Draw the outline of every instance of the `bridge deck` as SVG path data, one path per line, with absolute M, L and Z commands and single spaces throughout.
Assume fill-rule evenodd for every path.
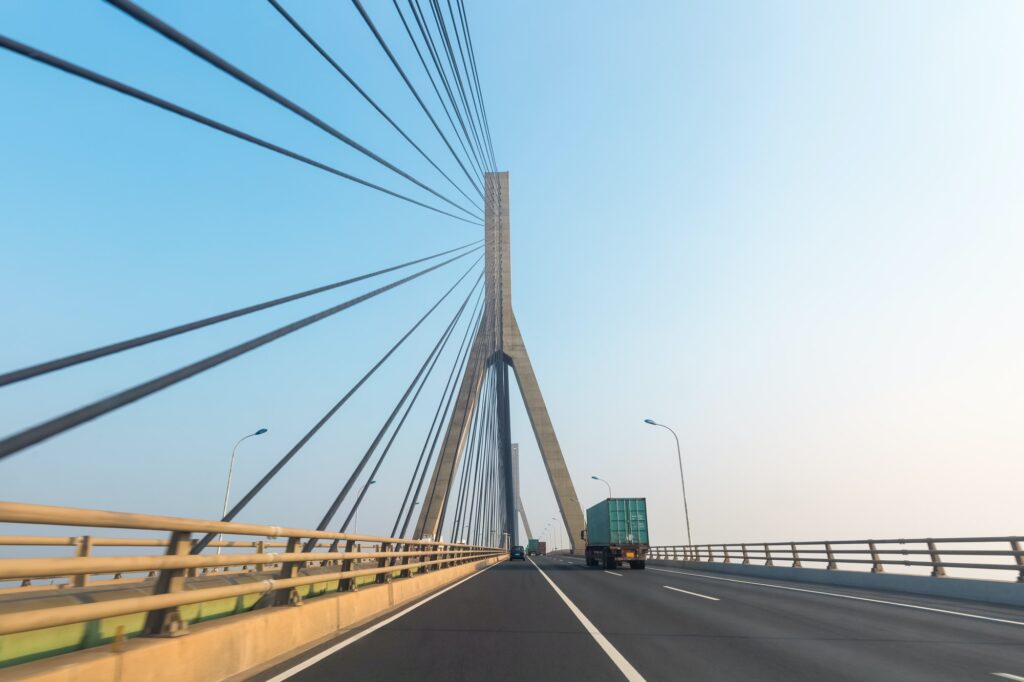
M 1024 677 L 1024 610 L 965 602 L 771 580 L 734 578 L 651 567 L 645 572 L 623 569 L 612 573 L 584 567 L 582 561 L 571 557 L 544 557 L 535 561 L 610 644 L 612 655 L 603 650 L 536 568 L 528 562 L 502 563 L 340 648 L 350 633 L 264 673 L 256 679 L 333 680 L 349 674 L 368 679 L 561 679 L 622 680 L 624 675 L 614 661 L 616 653 L 644 679 L 661 680 L 997 680 L 995 672 Z M 328 656 L 309 664 L 311 657 L 330 651 Z

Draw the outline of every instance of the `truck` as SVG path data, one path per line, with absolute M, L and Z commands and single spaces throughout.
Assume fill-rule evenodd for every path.
M 537 545 L 537 551 L 536 549 L 537 555 L 542 556 L 546 554 L 546 541 L 539 541 Z
M 535 538 L 530 538 L 527 545 L 526 550 L 528 556 L 534 556 L 539 554 L 538 550 L 539 540 Z
M 608 498 L 587 509 L 587 526 L 580 538 L 586 541 L 585 557 L 587 566 L 600 566 L 609 570 L 617 568 L 620 564 L 628 562 L 631 569 L 643 569 L 650 549 L 645 498 Z

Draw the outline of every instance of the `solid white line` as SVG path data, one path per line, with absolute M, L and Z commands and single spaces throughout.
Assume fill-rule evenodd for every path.
M 688 591 L 673 587 L 665 585 L 664 588 L 671 590 L 706 599 L 715 601 L 719 601 L 719 598 L 709 596 L 693 592 Z
M 428 602 L 457 587 L 467 581 L 480 575 L 501 562 L 497 562 L 431 595 L 416 603 L 331 647 L 319 653 L 283 672 L 271 678 L 266 682 L 280 682 L 287 679 L 381 628 L 398 619 Z
M 1011 674 L 1007 673 L 995 672 L 992 675 L 1006 679 L 1013 680 L 1019 682 L 1024 682 L 1024 677 Z
M 1024 621 L 1017 621 L 997 618 L 975 614 L 897 602 L 816 590 L 778 585 L 745 580 L 706 575 L 684 571 L 648 567 L 648 570 L 652 570 L 691 576 L 701 578 L 753 585 L 777 589 L 815 594 L 853 600 L 900 607 L 958 616 L 986 621 L 1013 625 L 1024 626 Z
M 611 575 L 615 576 L 622 577 L 622 574 L 617 573 L 610 571 L 605 570 L 604 572 Z
M 606 654 L 630 682 L 646 682 L 640 674 L 603 635 L 582 612 L 564 593 L 544 571 L 531 559 L 531 561 L 551 587 L 567 606 Z

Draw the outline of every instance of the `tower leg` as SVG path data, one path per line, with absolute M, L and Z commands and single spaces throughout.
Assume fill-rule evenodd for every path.
M 585 527 L 581 506 L 568 471 L 549 415 L 516 320 L 514 314 L 506 330 L 505 351 L 515 372 L 525 406 L 566 528 L 573 548 L 573 553 L 581 553 L 586 546 L 580 535 Z

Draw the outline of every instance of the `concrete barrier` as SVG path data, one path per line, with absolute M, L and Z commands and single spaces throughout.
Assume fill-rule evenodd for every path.
M 804 582 L 823 585 L 853 587 L 907 594 L 933 596 L 1013 606 L 1024 606 L 1024 583 L 1004 582 L 943 577 L 920 576 L 838 570 L 830 570 L 796 567 L 772 566 L 665 560 L 647 560 L 648 565 L 721 573 L 740 576 Z
M 394 581 L 312 599 L 301 606 L 272 607 L 192 626 L 186 636 L 165 638 L 137 638 L 114 644 L 40 660 L 0 670 L 0 681 L 63 682 L 161 682 L 216 681 L 258 670 L 328 638 L 337 636 L 354 627 L 496 563 L 500 559 L 492 558 Z

